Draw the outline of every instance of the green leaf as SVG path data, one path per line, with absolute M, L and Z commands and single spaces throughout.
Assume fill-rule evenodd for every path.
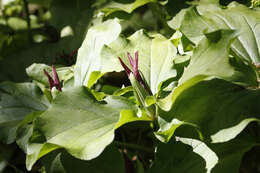
M 101 63 L 101 51 L 104 46 L 110 43 L 116 39 L 119 35 L 121 31 L 121 27 L 117 19 L 113 19 L 115 20 L 109 20 L 101 24 L 99 24 L 89 29 L 85 39 L 83 43 L 78 51 L 78 55 L 76 64 L 75 69 L 75 85 L 78 86 L 84 85 L 87 86 L 88 84 L 91 73 L 95 71 L 101 71 L 102 68 Z
M 245 153 L 247 152 L 255 146 L 258 144 L 251 138 L 246 134 L 242 133 L 241 135 L 234 139 L 229 142 L 218 144 L 209 145 L 210 148 L 218 155 L 219 159 L 219 161 L 217 165 L 213 168 L 212 173 L 217 173 L 221 172 L 226 173 L 235 173 L 239 172 L 242 159 Z
M 137 50 L 139 53 L 139 68 L 151 89 L 153 93 L 158 92 L 162 83 L 168 79 L 175 77 L 177 73 L 173 66 L 173 60 L 177 53 L 177 50 L 171 41 L 159 34 L 155 35 L 153 39 L 146 34 L 143 30 L 138 31 L 129 37 L 128 38 L 120 37 L 121 27 L 116 19 L 112 20 L 109 20 L 99 25 L 93 27 L 89 30 L 84 42 L 79 50 L 78 57 L 75 69 L 75 85 L 86 85 L 89 81 L 91 86 L 103 74 L 114 71 L 118 72 L 124 70 L 119 62 L 118 57 L 121 57 L 125 63 L 129 66 L 129 63 L 127 57 L 127 52 L 133 55 Z M 95 71 L 100 71 L 98 78 L 90 79 L 91 72 L 98 73 Z M 94 57 L 96 61 L 93 61 Z
M 124 161 L 122 155 L 119 151 L 118 149 L 113 146 L 108 146 L 100 156 L 90 161 L 83 161 L 75 158 L 65 152 L 55 153 L 48 155 L 41 160 L 41 161 L 45 166 L 46 172 L 53 173 L 59 171 L 59 173 L 71 173 L 75 172 L 76 169 L 78 173 L 105 173 L 103 172 L 110 173 L 121 173 L 125 171 L 124 168 Z
M 159 144 L 157 150 L 154 164 L 151 169 L 149 173 L 163 172 L 175 173 L 173 172 L 197 173 L 235 173 L 239 172 L 240 163 L 245 152 L 251 149 L 256 143 L 252 139 L 247 137 L 243 135 L 238 137 L 227 143 L 217 144 L 206 144 L 197 140 L 186 138 L 178 138 L 177 137 L 178 141 L 171 140 L 168 144 Z M 189 146 L 183 144 L 185 144 L 191 145 Z
M 197 154 L 199 155 L 205 160 L 206 164 L 205 166 L 207 173 L 210 173 L 213 167 L 217 164 L 219 159 L 216 154 L 216 153 L 211 150 L 206 144 L 200 141 L 195 139 L 187 138 L 176 137 L 176 140 L 188 145 L 192 147 L 193 150 L 192 151 Z
M 165 144 L 161 143 L 158 145 L 155 157 L 155 160 L 153 165 L 149 171 L 149 173 L 166 172 L 172 173 L 176 172 L 195 173 L 201 173 L 206 172 L 205 168 L 206 166 L 205 162 L 202 157 L 201 157 L 193 152 L 191 146 L 185 145 L 182 142 L 178 141 L 171 140 L 169 143 Z
M 203 136 L 207 139 L 211 138 L 215 142 L 223 142 L 231 140 L 241 132 L 251 120 L 247 118 L 259 118 L 260 112 L 259 97 L 260 93 L 258 89 L 256 90 L 246 89 L 223 80 L 215 79 L 212 80 L 200 82 L 182 91 L 175 99 L 172 107 L 170 111 L 159 111 L 159 116 L 164 120 L 161 125 L 163 129 L 168 124 L 169 127 L 159 131 L 161 137 L 166 138 L 163 140 L 167 141 L 174 133 L 176 124 L 172 124 L 172 120 L 176 119 L 181 122 L 190 123 L 201 131 Z M 228 134 L 222 132 L 228 131 Z M 188 135 L 184 133 L 180 135 Z
M 256 122 L 260 123 L 260 120 L 255 118 L 249 118 L 245 119 L 238 124 L 232 127 L 221 130 L 216 133 L 217 134 L 211 135 L 212 144 L 213 143 L 220 143 L 224 142 L 229 141 L 229 140 L 234 138 L 246 128 L 248 124 L 252 122 Z
M 102 77 L 104 74 L 103 74 L 99 71 L 93 71 L 90 75 L 88 82 L 87 87 L 90 88 L 96 83 L 98 79 Z
M 107 145 L 108 145 L 113 141 L 115 129 L 126 123 L 139 120 L 146 121 L 149 119 L 145 117 L 137 117 L 137 109 L 134 103 L 133 103 L 126 98 L 117 96 L 110 96 L 103 100 L 108 104 L 101 103 L 95 100 L 90 91 L 89 91 L 84 87 L 77 87 L 60 93 L 55 99 L 51 107 L 46 111 L 35 119 L 33 128 L 34 130 L 31 139 L 31 143 L 29 147 L 30 152 L 27 156 L 27 168 L 31 170 L 31 167 L 36 161 L 38 159 L 49 152 L 58 148 L 64 148 L 72 155 L 77 158 L 85 160 L 90 160 L 100 155 Z
M 167 2 L 167 0 L 162 1 L 156 0 L 135 0 L 134 2 L 130 3 L 121 3 L 115 2 L 113 1 L 106 5 L 102 10 L 105 14 L 105 16 L 107 16 L 117 11 L 124 11 L 128 13 L 132 13 L 136 8 L 143 6 L 149 3 L 154 3 L 158 2 L 162 4 L 166 4 Z
M 237 57 L 229 57 L 229 50 L 231 42 L 236 36 L 236 32 L 229 30 L 221 30 L 206 34 L 206 38 L 203 38 L 196 48 L 194 49 L 189 66 L 185 70 L 182 76 L 179 81 L 179 86 L 172 91 L 170 95 L 165 98 L 157 101 L 161 108 L 168 111 L 171 107 L 171 102 L 173 103 L 178 96 L 186 89 L 190 87 L 203 80 L 209 80 L 213 78 L 218 78 L 223 79 L 240 85 L 256 87 L 258 84 L 257 80 L 258 76 L 253 66 L 243 61 Z
M 233 31 L 227 30 L 218 30 L 220 31 L 213 32 L 205 35 L 208 38 L 204 38 L 195 49 L 191 58 L 190 63 L 188 67 L 185 71 L 179 82 L 181 84 L 195 76 L 203 75 L 204 77 L 211 76 L 224 79 L 241 85 L 248 86 L 258 86 L 257 75 L 253 68 L 248 65 L 241 63 L 242 67 L 238 68 L 237 61 L 231 64 L 229 56 L 229 50 L 231 42 L 237 35 L 237 33 Z
M 24 119 L 27 114 L 37 111 L 43 111 L 47 109 L 49 105 L 48 101 L 39 88 L 35 84 L 29 83 L 21 83 L 17 84 L 9 82 L 0 83 L 0 130 L 1 128 L 0 140 L 7 143 L 11 143 L 15 140 L 16 134 L 16 130 L 20 122 Z
M 151 77 L 151 89 L 153 93 L 157 93 L 161 88 L 163 82 L 167 80 L 176 76 L 177 74 L 176 69 L 174 69 L 173 62 L 174 57 L 176 57 L 177 53 L 177 51 L 173 44 L 172 44 L 170 40 L 168 40 L 161 35 L 156 35 L 154 39 L 152 40 L 151 51 L 151 65 L 150 69 Z
M 213 31 L 220 29 L 230 29 L 239 31 L 239 36 L 233 43 L 231 47 L 233 52 L 240 57 L 258 64 L 260 61 L 259 56 L 260 58 L 259 49 L 260 51 L 259 33 L 260 11 L 252 9 L 240 4 L 233 2 L 226 7 L 221 9 L 218 5 L 212 4 L 207 4 L 209 5 L 202 4 L 198 6 L 184 11 L 180 14 L 181 18 L 175 18 L 168 23 L 175 28 L 178 27 L 182 33 L 195 43 L 197 44 L 204 36 L 204 31 L 207 30 L 208 32 Z
M 121 96 L 129 92 L 132 92 L 133 91 L 133 87 L 132 86 L 128 86 L 121 89 L 117 90 L 112 94 L 116 96 Z
M 124 38 L 119 38 L 107 46 L 102 50 L 103 71 L 122 71 L 123 69 L 119 62 L 118 57 L 122 58 L 125 64 L 126 64 L 130 67 L 127 57 L 127 52 L 133 55 L 137 50 L 139 54 L 138 60 L 139 64 L 138 68 L 139 68 L 148 84 L 151 88 L 153 95 L 161 89 L 161 83 L 167 80 L 167 79 L 175 77 L 177 73 L 173 66 L 173 60 L 177 53 L 177 50 L 172 43 L 172 42 L 161 35 L 155 35 L 153 40 L 142 30 L 135 33 L 126 39 Z

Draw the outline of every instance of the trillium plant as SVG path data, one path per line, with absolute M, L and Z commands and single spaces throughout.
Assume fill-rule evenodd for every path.
M 216 0 L 206 0 L 183 2 L 175 0 L 135 0 L 122 3 L 118 1 L 106 0 L 91 2 L 80 0 L 74 2 L 61 0 L 41 2 L 24 0 L 3 6 L 3 18 L 0 13 L 0 24 L 5 30 L 0 27 L 0 34 L 3 39 L 0 43 L 0 67 L 3 72 L 0 76 L 0 151 L 6 154 L 0 155 L 0 172 L 85 173 L 221 173 L 259 173 L 260 157 L 260 91 L 259 86 L 260 42 L 260 9 L 258 0 L 242 4 L 235 2 L 220 2 Z M 22 166 L 11 161 L 17 156 L 22 157 Z M 36 13 L 28 3 L 35 3 Z M 12 23 L 23 21 L 19 26 Z M 7 35 L 11 30 L 14 36 Z M 17 17 L 17 13 L 26 18 Z

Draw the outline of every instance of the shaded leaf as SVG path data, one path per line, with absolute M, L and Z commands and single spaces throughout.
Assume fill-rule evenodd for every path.
M 172 173 L 176 172 L 195 173 L 217 173 L 221 172 L 226 173 L 235 173 L 239 172 L 240 164 L 242 158 L 245 152 L 251 149 L 256 143 L 250 138 L 244 135 L 240 136 L 234 139 L 227 143 L 217 144 L 210 144 L 206 145 L 205 143 L 192 139 L 186 138 L 178 138 L 178 141 L 171 140 L 168 144 L 159 144 L 156 154 L 156 158 L 154 164 L 150 170 L 148 170 L 152 173 L 159 172 L 167 172 Z M 184 145 L 184 143 L 187 144 L 189 145 Z M 206 170 L 207 166 L 209 168 Z
M 101 71 L 102 66 L 101 65 L 101 51 L 105 44 L 108 44 L 115 40 L 119 35 L 121 31 L 121 27 L 117 19 L 113 19 L 115 20 L 109 20 L 101 24 L 95 26 L 89 29 L 85 39 L 78 52 L 77 63 L 76 61 L 75 70 L 75 85 L 78 86 L 83 85 L 87 86 L 88 82 L 90 76 L 93 71 Z
M 172 109 L 168 112 L 160 111 L 159 116 L 163 119 L 162 128 L 165 124 L 171 125 L 174 119 L 178 119 L 178 121 L 193 124 L 198 127 L 204 137 L 208 139 L 211 137 L 215 142 L 223 142 L 231 140 L 243 130 L 248 123 L 245 124 L 240 121 L 247 121 L 248 118 L 259 118 L 260 113 L 259 90 L 255 90 L 245 89 L 233 84 L 215 78 L 214 80 L 204 81 L 184 90 L 175 100 Z M 161 137 L 164 136 L 166 140 L 173 134 L 176 128 L 169 126 L 164 133 L 164 131 L 160 131 Z M 231 132 L 227 135 L 223 135 L 223 132 L 218 131 L 231 128 L 227 131 Z M 237 124 L 242 123 L 241 126 Z M 187 134 L 180 134 L 184 136 Z M 170 129 L 170 132 L 166 131 Z
M 20 122 L 24 119 L 27 114 L 37 111 L 43 111 L 47 109 L 49 105 L 48 101 L 39 88 L 35 84 L 27 83 L 23 83 L 17 84 L 9 82 L 0 83 L 0 124 L 1 132 L 0 137 L 1 141 L 8 143 L 12 143 L 15 139 L 16 135 L 16 130 Z
M 221 9 L 219 5 L 208 3 L 210 4 L 202 4 L 196 7 L 184 10 L 177 16 L 181 16 L 179 18 L 175 18 L 169 23 L 173 28 L 177 28 L 196 44 L 202 39 L 204 35 L 204 31 L 214 31 L 220 29 L 230 29 L 239 31 L 239 35 L 232 45 L 231 47 L 233 52 L 240 57 L 258 64 L 260 62 L 259 55 L 260 46 L 259 39 L 259 32 L 260 12 L 257 10 L 251 9 L 243 5 L 233 2 L 226 7 Z
M 32 135 L 29 147 L 30 153 L 27 154 L 27 168 L 31 170 L 31 167 L 39 158 L 53 150 L 60 148 L 65 148 L 72 156 L 85 160 L 90 160 L 97 157 L 102 153 L 106 146 L 112 142 L 114 137 L 114 130 L 124 124 L 129 122 L 142 120 L 147 122 L 147 118 L 143 117 L 139 117 L 135 114 L 136 109 L 135 105 L 126 98 L 117 96 L 110 96 L 103 100 L 108 104 L 102 104 L 96 101 L 90 92 L 84 87 L 77 87 L 63 92 L 58 95 L 53 102 L 52 107 L 36 118 L 34 122 L 34 131 Z
M 78 173 L 93 173 L 91 172 L 100 173 L 120 173 L 124 172 L 124 164 L 122 154 L 113 146 L 108 146 L 100 156 L 90 161 L 85 161 L 77 159 L 65 152 L 53 153 L 44 157 L 41 161 L 45 166 L 46 171 L 50 173 L 58 173 L 56 172 L 63 173 L 71 173 L 75 172 L 76 169 Z

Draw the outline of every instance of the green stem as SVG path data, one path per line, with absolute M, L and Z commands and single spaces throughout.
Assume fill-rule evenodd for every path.
M 32 37 L 31 28 L 30 13 L 29 15 L 28 1 L 27 0 L 23 0 L 24 4 L 24 6 L 26 18 L 27 25 L 28 29 L 28 33 L 29 41 L 33 42 L 32 41 Z
M 121 142 L 117 141 L 112 142 L 118 147 L 123 148 L 125 147 L 129 149 L 133 149 L 146 152 L 149 153 L 154 153 L 153 149 L 147 148 L 136 144 L 126 143 Z

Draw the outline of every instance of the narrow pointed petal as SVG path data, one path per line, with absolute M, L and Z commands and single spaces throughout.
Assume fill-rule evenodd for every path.
M 119 58 L 118 56 L 120 63 L 124 69 L 128 77 L 130 76 L 131 71 L 125 64 L 120 57 Z
M 135 75 L 136 79 L 140 81 L 141 76 L 140 76 L 138 68 L 138 51 L 135 52 L 135 57 L 133 69 L 134 77 Z
M 135 69 L 135 62 L 133 58 L 132 57 L 128 51 L 127 53 L 128 59 L 133 70 Z
M 58 75 L 54 66 L 55 65 L 52 65 L 52 69 L 54 81 L 55 83 L 59 83 L 59 80 Z
M 57 90 L 58 89 L 60 91 L 61 91 L 61 87 L 59 78 L 55 68 L 54 65 L 52 65 L 52 69 L 54 81 L 54 84 Z
M 138 71 L 138 55 L 139 57 L 138 52 L 137 50 L 135 53 L 135 66 Z
M 49 84 L 50 89 L 52 89 L 52 86 L 53 88 L 55 84 L 54 83 L 53 79 L 52 78 L 46 70 L 45 69 L 43 70 L 45 75 L 47 76 Z

